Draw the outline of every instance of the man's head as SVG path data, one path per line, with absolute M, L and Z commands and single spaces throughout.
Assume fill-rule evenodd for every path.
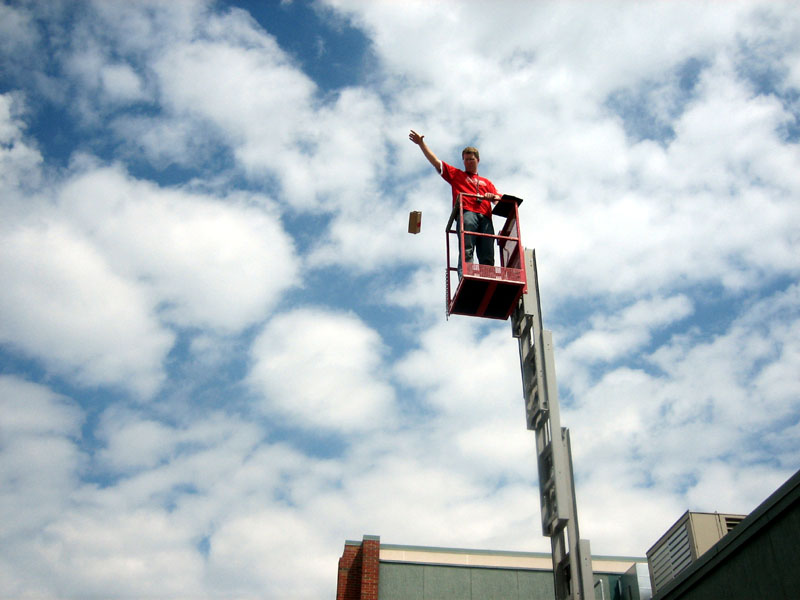
M 477 173 L 478 162 L 480 161 L 478 149 L 470 146 L 463 149 L 462 152 L 462 158 L 464 162 L 466 172 L 472 174 Z

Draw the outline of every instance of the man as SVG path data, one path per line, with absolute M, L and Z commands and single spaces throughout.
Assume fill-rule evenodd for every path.
M 459 169 L 440 160 L 428 147 L 423 136 L 411 129 L 409 139 L 420 147 L 423 154 L 444 180 L 451 184 L 453 204 L 457 201 L 458 194 L 463 193 L 481 196 L 483 198 L 466 197 L 462 199 L 464 210 L 464 230 L 494 235 L 492 220 L 492 202 L 501 198 L 496 189 L 490 180 L 478 175 L 479 153 L 475 147 L 467 147 L 462 152 L 462 159 L 464 163 L 464 170 Z M 471 263 L 476 244 L 479 264 L 494 265 L 494 238 L 478 236 L 465 235 L 465 243 L 464 254 L 466 262 Z M 460 253 L 458 271 L 461 277 L 461 256 Z

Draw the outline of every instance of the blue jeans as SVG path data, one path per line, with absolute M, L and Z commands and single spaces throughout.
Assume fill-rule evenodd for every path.
M 494 239 L 492 238 L 473 236 L 464 234 L 464 244 L 465 260 L 468 264 L 472 262 L 475 248 L 477 247 L 478 263 L 488 265 L 494 265 Z M 492 218 L 489 216 L 465 210 L 463 214 L 464 220 L 464 231 L 467 232 L 471 231 L 481 233 L 490 234 L 494 234 Z M 459 259 L 458 268 L 459 278 L 461 275 L 461 250 L 459 247 Z

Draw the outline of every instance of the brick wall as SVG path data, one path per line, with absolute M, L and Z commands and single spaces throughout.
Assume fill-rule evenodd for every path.
M 380 538 L 376 536 L 364 536 L 362 542 L 346 542 L 343 553 L 339 560 L 337 591 L 337 600 L 378 600 L 379 564 Z

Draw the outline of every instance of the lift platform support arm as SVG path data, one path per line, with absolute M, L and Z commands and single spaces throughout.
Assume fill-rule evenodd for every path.
M 528 287 L 511 316 L 512 335 L 518 339 L 527 428 L 535 432 L 543 535 L 551 538 L 556 600 L 594 600 L 594 591 L 590 544 L 588 540 L 580 540 L 579 534 L 569 431 L 561 427 L 554 360 L 552 332 L 543 329 L 535 251 L 525 248 L 524 255 Z

